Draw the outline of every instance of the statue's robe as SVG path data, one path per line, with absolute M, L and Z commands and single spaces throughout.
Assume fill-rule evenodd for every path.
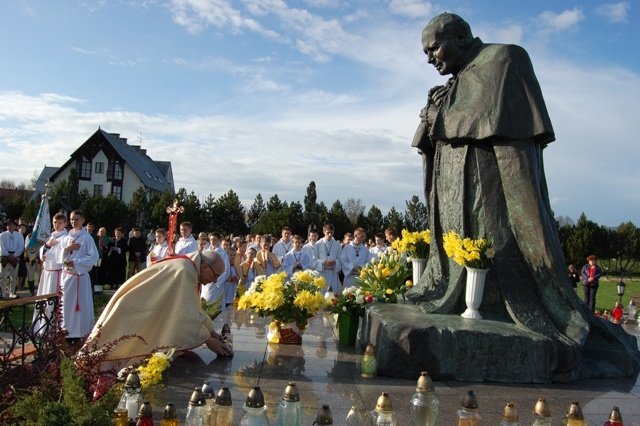
M 543 150 L 555 137 L 539 85 L 526 50 L 514 45 L 484 44 L 477 37 L 463 60 L 461 71 L 448 82 L 448 90 L 440 105 L 428 104 L 423 122 L 416 133 L 413 144 L 423 154 L 425 191 L 432 242 L 426 270 L 421 280 L 407 295 L 428 313 L 459 314 L 464 312 L 465 270 L 447 257 L 442 245 L 442 235 L 451 231 L 473 238 L 491 237 L 496 253 L 487 277 L 481 312 L 487 318 L 510 322 L 553 339 L 556 350 L 551 356 L 557 373 L 571 372 L 579 365 L 581 349 L 593 326 L 602 327 L 575 294 L 569 281 L 549 200 L 543 164 Z

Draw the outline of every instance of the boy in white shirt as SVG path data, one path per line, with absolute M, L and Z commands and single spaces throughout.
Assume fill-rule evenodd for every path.
M 286 226 L 281 229 L 281 239 L 274 244 L 272 251 L 277 256 L 279 261 L 282 263 L 285 256 L 292 248 L 292 243 L 291 238 L 292 232 L 290 227 Z
M 67 236 L 66 226 L 67 222 L 64 214 L 58 213 L 53 218 L 53 231 L 49 239 L 40 249 L 40 258 L 42 262 L 42 271 L 37 291 L 38 296 L 49 294 L 61 293 L 61 277 L 63 264 L 57 262 L 56 253 L 61 247 L 59 243 L 62 237 Z M 41 319 L 33 328 L 40 334 L 45 331 L 44 329 L 47 325 L 45 321 Z M 53 306 L 47 304 L 45 316 L 52 319 L 53 311 Z M 37 316 L 37 312 L 34 312 L 34 321 Z
M 302 247 L 302 251 L 306 253 L 309 258 L 311 259 L 312 263 L 309 269 L 315 270 L 315 263 L 317 259 L 315 252 L 315 245 L 318 240 L 318 231 L 314 228 L 309 231 L 308 236 L 308 242 Z
M 153 263 L 163 259 L 167 257 L 168 244 L 166 240 L 166 230 L 160 228 L 155 231 L 155 243 L 147 258 L 147 264 L 150 265 Z
M 379 259 L 379 255 L 386 252 L 387 248 L 384 241 L 385 241 L 385 237 L 383 233 L 376 233 L 374 239 L 375 237 L 375 246 L 371 248 L 370 249 L 371 255 L 372 253 L 373 258 L 372 260 L 374 261 Z
M 198 251 L 198 246 L 197 242 L 192 235 L 192 226 L 190 222 L 185 221 L 180 224 L 180 230 L 181 238 L 177 242 L 175 246 L 174 253 L 177 255 L 181 255 L 190 253 Z
M 302 240 L 300 236 L 296 235 L 292 237 L 292 248 L 284 257 L 282 265 L 283 270 L 290 276 L 299 271 L 310 269 L 312 262 L 311 258 L 302 249 Z

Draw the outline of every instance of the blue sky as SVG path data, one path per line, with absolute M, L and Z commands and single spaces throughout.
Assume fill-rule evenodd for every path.
M 549 109 L 557 140 L 545 150 L 546 172 L 553 212 L 576 220 L 581 212 L 600 224 L 613 225 L 630 220 L 640 226 L 640 47 L 640 2 L 472 0 L 429 2 L 413 0 L 294 0 L 140 0 L 82 1 L 17 0 L 0 3 L 0 178 L 27 181 L 45 165 L 58 166 L 99 127 L 141 144 L 155 160 L 172 160 L 176 185 L 203 196 L 218 196 L 233 188 L 248 208 L 259 192 L 266 200 L 276 192 L 281 200 L 302 202 L 309 181 L 316 181 L 319 200 L 331 205 L 335 199 L 360 198 L 367 208 L 374 204 L 385 213 L 393 206 L 402 211 L 411 195 L 422 195 L 421 159 L 410 145 L 429 88 L 445 81 L 427 62 L 420 43 L 421 30 L 432 17 L 444 11 L 460 14 L 484 42 L 517 43 L 529 51 Z

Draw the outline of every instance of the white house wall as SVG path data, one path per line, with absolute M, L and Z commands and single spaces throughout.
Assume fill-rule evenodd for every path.
M 124 168 L 122 195 L 122 201 L 128 204 L 131 200 L 134 192 L 139 188 L 144 186 L 137 175 L 129 165 L 125 163 Z

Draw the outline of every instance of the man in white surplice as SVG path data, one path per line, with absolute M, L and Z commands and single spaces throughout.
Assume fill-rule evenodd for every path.
M 332 292 L 341 292 L 340 283 L 338 274 L 341 269 L 341 264 L 340 257 L 342 250 L 341 244 L 333 238 L 335 227 L 331 224 L 324 224 L 323 229 L 324 237 L 315 244 L 315 269 L 325 278 L 326 286 L 323 292 L 331 286 Z
M 317 261 L 316 254 L 315 245 L 318 240 L 318 231 L 314 228 L 309 231 L 308 236 L 308 242 L 302 246 L 302 251 L 307 254 L 311 260 L 311 265 L 309 269 L 315 270 L 316 266 L 316 259 Z
M 67 235 L 60 239 L 60 249 L 56 252 L 57 262 L 64 265 L 61 280 L 62 308 L 62 320 L 61 327 L 68 332 L 68 338 L 73 339 L 81 338 L 88 334 L 93 328 L 95 321 L 93 302 L 93 295 L 89 273 L 99 257 L 97 248 L 92 237 L 83 227 L 85 218 L 83 213 L 79 210 L 71 212 L 70 219 L 72 228 Z
M 357 228 L 354 232 L 354 239 L 348 244 L 343 247 L 341 258 L 341 265 L 344 276 L 344 286 L 349 287 L 355 284 L 355 279 L 360 275 L 360 271 L 364 268 L 367 263 L 371 262 L 373 256 L 364 242 L 366 238 L 366 231 L 362 228 Z
M 292 234 L 291 227 L 286 226 L 281 229 L 281 239 L 274 244 L 272 251 L 278 258 L 281 264 L 286 254 L 291 251 L 292 247 L 292 242 L 291 238 Z

